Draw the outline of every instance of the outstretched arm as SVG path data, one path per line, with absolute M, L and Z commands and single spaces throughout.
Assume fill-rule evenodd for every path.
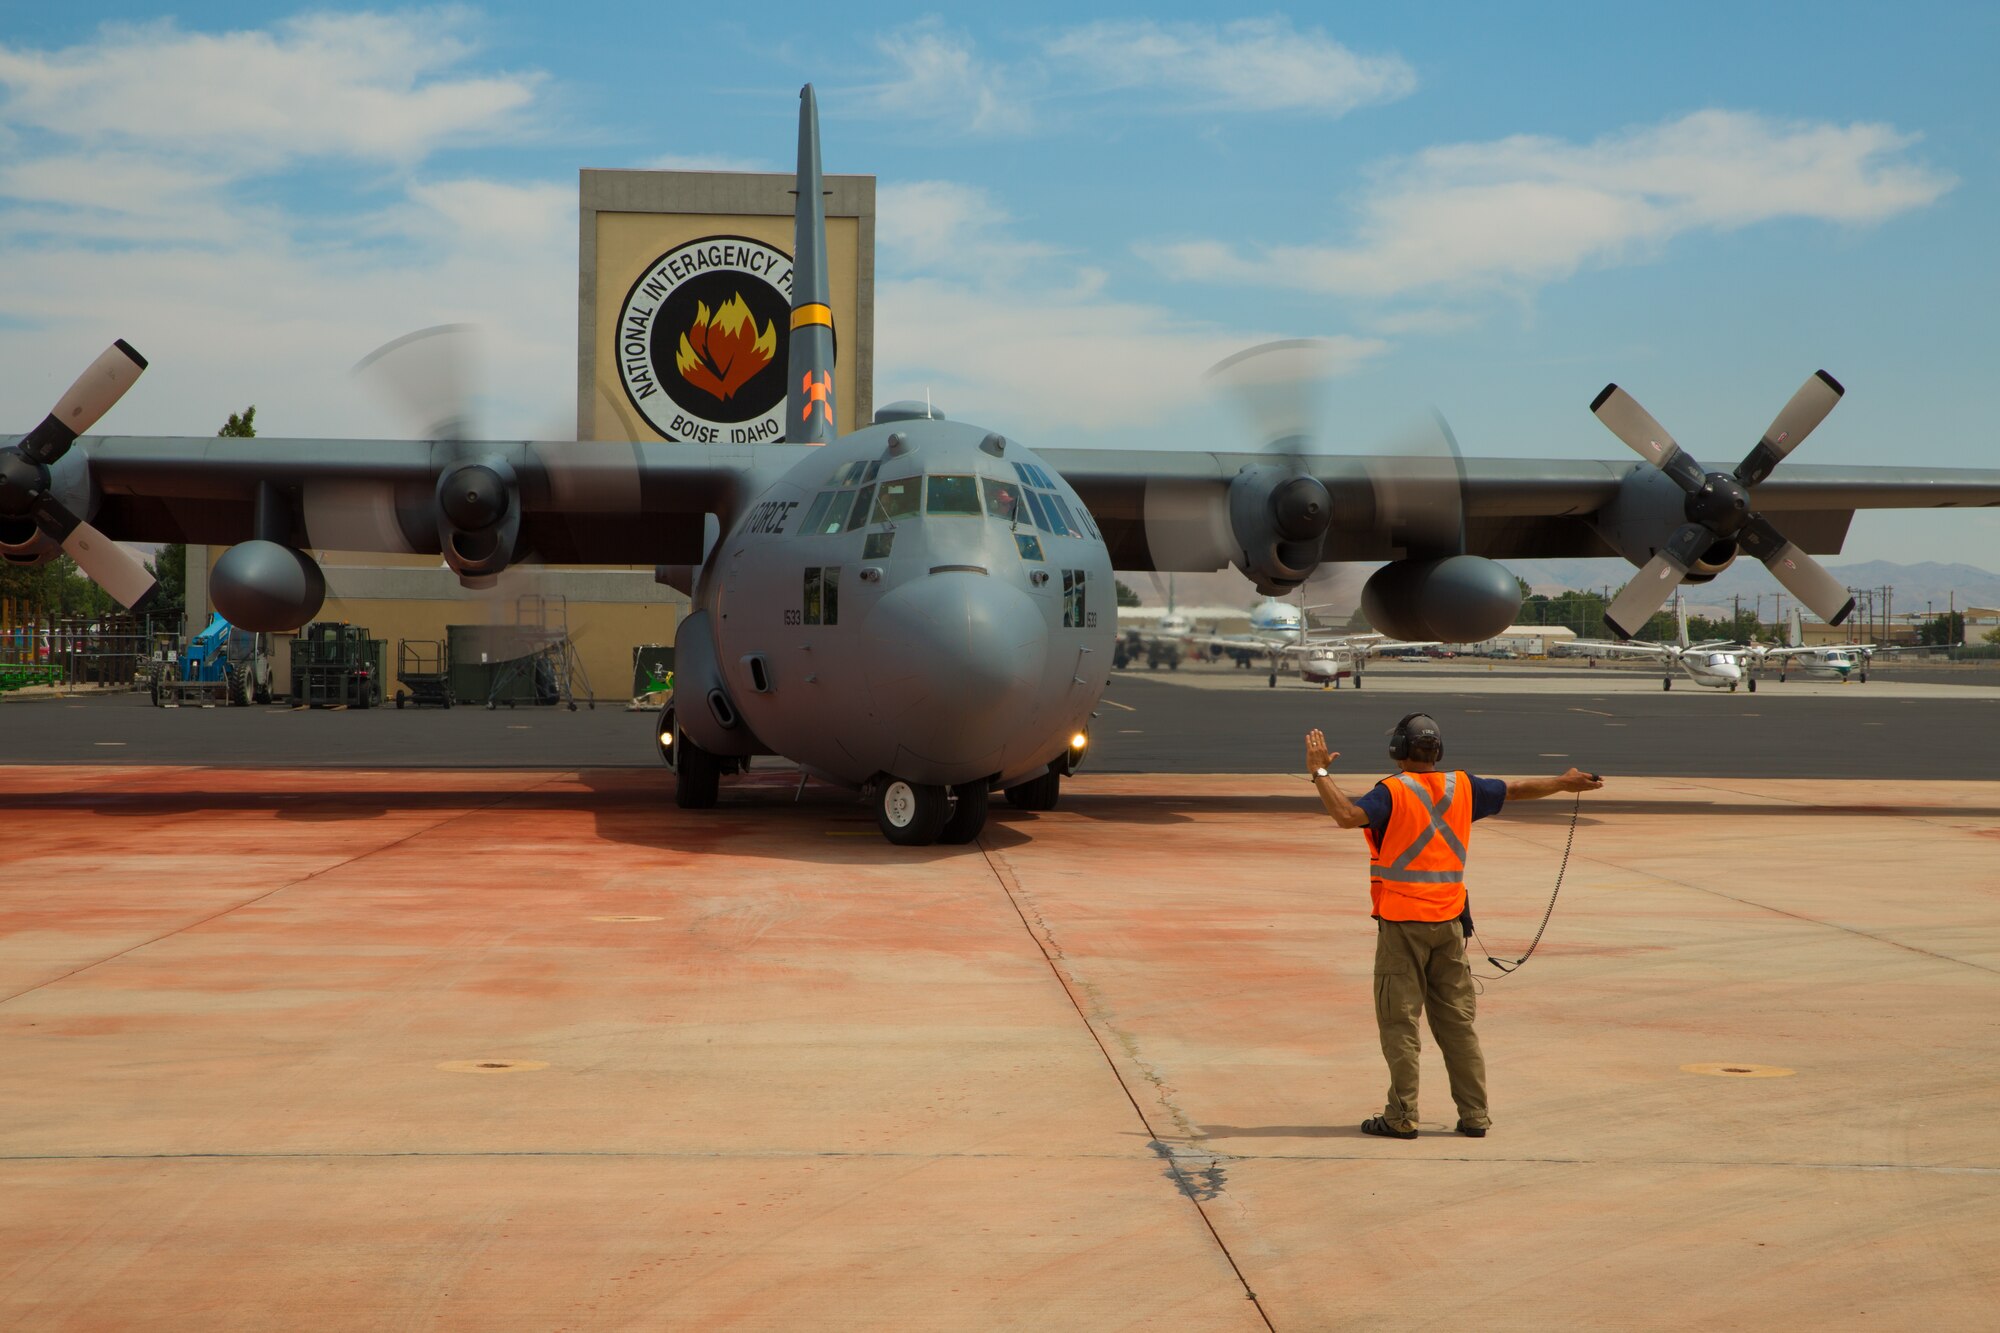
M 1573 767 L 1561 776 L 1509 780 L 1507 784 L 1507 797 L 1508 801 L 1537 799 L 1563 792 L 1579 792 L 1600 789 L 1604 784 L 1599 776 Z
M 1329 815 L 1344 829 L 1365 828 L 1369 822 L 1368 816 L 1341 791 L 1331 777 L 1320 777 L 1315 775 L 1312 780 L 1316 791 Z M 1306 742 L 1309 771 L 1327 767 L 1339 753 L 1328 751 L 1323 735 L 1317 728 L 1307 733 Z

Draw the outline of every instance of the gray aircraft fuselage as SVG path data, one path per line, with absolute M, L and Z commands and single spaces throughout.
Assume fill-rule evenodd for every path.
M 711 551 L 696 588 L 697 611 L 680 632 L 696 653 L 711 642 L 723 698 L 718 711 L 704 672 L 677 670 L 676 708 L 683 728 L 707 749 L 726 754 L 776 752 L 824 778 L 853 787 L 886 777 L 950 787 L 983 780 L 1007 787 L 1040 775 L 1068 756 L 1107 683 L 1116 628 L 1115 584 L 1106 547 L 1075 491 L 1021 445 L 965 423 L 920 418 L 883 420 L 820 448 L 751 500 Z M 736 727 L 721 726 L 717 713 L 736 713 Z

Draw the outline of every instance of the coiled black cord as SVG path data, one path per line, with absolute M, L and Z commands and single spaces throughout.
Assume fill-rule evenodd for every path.
M 1536 950 L 1549 922 L 1561 888 L 1569 859 L 1580 814 L 1581 791 L 1575 793 L 1572 815 L 1561 861 L 1553 890 L 1538 929 L 1525 953 L 1511 962 L 1487 954 L 1485 960 L 1500 970 L 1495 974 L 1473 974 L 1477 979 L 1493 980 L 1510 974 L 1519 969 Z M 1475 928 L 1474 938 L 1480 940 L 1480 948 L 1484 950 L 1484 943 Z

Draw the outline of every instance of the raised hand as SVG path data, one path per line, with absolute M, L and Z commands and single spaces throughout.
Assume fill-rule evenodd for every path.
M 1307 767 L 1309 771 L 1330 766 L 1331 760 L 1338 757 L 1338 752 L 1329 752 L 1322 731 L 1316 728 L 1306 734 Z

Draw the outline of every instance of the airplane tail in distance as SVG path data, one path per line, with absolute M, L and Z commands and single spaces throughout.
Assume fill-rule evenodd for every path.
M 1686 648 L 1690 646 L 1690 641 L 1687 612 L 1683 601 L 1678 592 L 1675 593 L 1675 611 L 1677 627 L 1677 641 L 1679 647 Z
M 1803 646 L 1803 635 L 1802 618 L 1800 610 L 1795 606 L 1790 613 L 1788 623 L 1787 646 L 1796 647 Z
M 786 441 L 794 443 L 823 444 L 837 437 L 834 380 L 834 338 L 826 261 L 825 212 L 816 99 L 812 84 L 802 87 L 799 123 L 791 313 L 789 339 Z

